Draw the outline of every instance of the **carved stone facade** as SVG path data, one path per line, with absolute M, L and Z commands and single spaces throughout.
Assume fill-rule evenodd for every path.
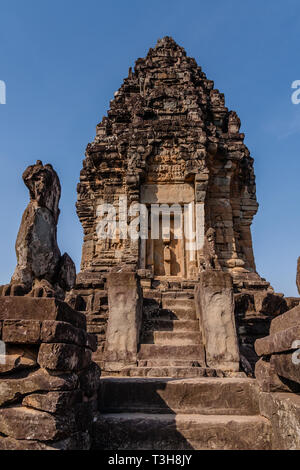
M 100 240 L 97 234 L 97 211 L 100 204 L 113 203 L 120 218 L 119 197 L 126 196 L 129 204 L 133 202 L 179 204 L 194 203 L 203 206 L 199 223 L 203 233 L 211 228 L 216 232 L 216 252 L 222 269 L 231 273 L 235 278 L 259 280 L 255 268 L 250 227 L 257 208 L 253 162 L 248 149 L 244 144 L 244 136 L 240 131 L 240 121 L 237 115 L 225 107 L 224 95 L 218 91 L 192 58 L 170 38 L 166 37 L 158 42 L 154 49 L 150 49 L 146 58 L 137 60 L 134 71 L 130 70 L 128 76 L 112 101 L 108 114 L 97 127 L 97 134 L 93 143 L 88 145 L 78 188 L 77 211 L 84 230 L 84 242 L 82 258 L 82 272 L 110 270 L 113 266 L 126 265 L 134 269 L 145 268 L 161 276 L 164 269 L 156 268 L 151 255 L 151 249 L 147 249 L 148 258 L 142 267 L 139 245 L 136 241 L 120 239 L 118 232 L 115 240 L 106 241 Z M 196 280 L 201 260 L 201 249 L 197 254 L 193 266 L 187 266 L 183 246 L 177 249 L 170 245 L 161 255 L 173 258 L 180 265 L 171 269 L 171 275 Z M 170 269 L 166 268 L 165 276 L 169 274 Z

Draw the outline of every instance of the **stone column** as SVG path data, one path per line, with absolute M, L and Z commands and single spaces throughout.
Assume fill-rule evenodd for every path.
M 201 272 L 199 283 L 195 288 L 195 298 L 197 315 L 199 319 L 206 353 L 206 362 L 208 367 L 221 369 L 227 371 L 231 371 L 235 372 L 239 371 L 239 352 L 234 313 L 234 304 L 232 278 L 230 274 L 215 270 L 209 270 Z
M 105 370 L 118 371 L 127 366 L 136 365 L 142 319 L 142 297 L 140 285 L 138 277 L 134 272 L 114 272 L 109 275 L 107 281 L 108 289 L 109 316 L 106 340 L 105 359 Z

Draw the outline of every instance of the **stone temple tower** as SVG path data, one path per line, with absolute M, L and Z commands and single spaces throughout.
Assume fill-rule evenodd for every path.
M 94 142 L 88 145 L 78 188 L 77 212 L 84 230 L 84 239 L 81 268 L 77 284 L 77 309 L 86 311 L 91 332 L 98 334 L 99 347 L 96 359 L 103 365 L 103 358 L 108 358 L 107 331 L 113 306 L 109 304 L 108 279 L 109 273 L 132 273 L 143 290 L 144 314 L 136 323 L 138 332 L 132 347 L 141 352 L 129 360 L 130 364 L 149 364 L 151 358 L 163 356 L 175 364 L 171 351 L 162 351 L 168 347 L 167 335 L 161 335 L 161 344 L 154 344 L 159 334 L 152 334 L 152 343 L 149 343 L 149 303 L 156 301 L 158 309 L 171 309 L 176 318 L 180 320 L 179 307 L 187 295 L 190 303 L 194 302 L 193 290 L 203 270 L 218 271 L 231 277 L 234 295 L 239 295 L 239 305 L 251 311 L 257 311 L 257 295 L 272 295 L 272 289 L 256 272 L 252 245 L 251 224 L 258 208 L 252 157 L 244 143 L 244 134 L 240 133 L 240 120 L 236 113 L 226 108 L 223 94 L 218 91 L 193 59 L 170 37 L 165 37 L 142 59 L 138 59 L 112 101 L 107 115 L 98 126 Z M 147 237 L 137 239 L 123 234 L 124 223 L 128 227 L 135 216 L 134 204 L 142 204 L 146 211 Z M 98 236 L 105 205 L 110 205 L 114 210 L 107 215 L 117 221 L 110 237 Z M 157 237 L 151 237 L 154 221 L 149 212 L 158 205 L 160 212 L 156 221 Z M 175 206 L 181 214 L 179 230 L 175 220 L 175 213 L 167 209 Z M 196 343 L 184 339 L 183 344 L 195 344 L 204 340 L 197 338 Z M 197 321 L 191 312 L 182 318 Z M 197 243 L 191 248 L 192 232 Z M 191 361 L 199 358 L 194 352 L 190 356 Z M 251 348 L 255 338 L 247 339 Z M 172 293 L 174 301 L 165 301 Z M 170 229 L 164 228 L 167 219 Z M 180 229 L 182 237 L 175 236 Z M 123 365 L 129 362 L 123 358 Z
M 146 58 L 137 60 L 134 72 L 131 71 L 112 102 L 108 114 L 97 127 L 97 134 L 93 143 L 88 145 L 78 191 L 78 214 L 84 229 L 84 241 L 82 261 L 82 271 L 93 271 L 122 264 L 132 265 L 136 269 L 149 269 L 154 275 L 164 276 L 162 247 L 158 241 L 155 247 L 157 254 L 153 256 L 149 242 L 147 247 L 128 241 L 116 239 L 110 244 L 99 242 L 96 231 L 97 223 L 97 206 L 102 203 L 112 203 L 119 207 L 119 197 L 125 195 L 130 202 L 181 204 L 194 202 L 203 205 L 203 211 L 199 210 L 200 225 L 205 232 L 212 227 L 215 231 L 216 252 L 222 269 L 231 272 L 236 279 L 256 278 L 250 227 L 257 208 L 253 162 L 240 131 L 240 121 L 237 115 L 225 107 L 224 95 L 214 88 L 213 82 L 208 80 L 194 59 L 187 57 L 185 51 L 168 36 L 158 42 L 155 48 L 150 50 Z M 197 272 L 185 256 L 185 242 L 175 244 L 171 242 L 171 275 L 183 279 L 194 279 Z M 199 268 L 199 254 L 194 261 L 195 267 Z

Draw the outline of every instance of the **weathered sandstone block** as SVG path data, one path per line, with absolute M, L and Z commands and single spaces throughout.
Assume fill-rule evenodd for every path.
M 131 272 L 123 272 L 117 273 L 113 272 L 108 277 L 108 295 L 110 312 L 107 330 L 107 338 L 105 354 L 105 360 L 109 363 L 115 363 L 112 367 L 119 367 L 119 364 L 135 364 L 137 360 L 137 356 L 142 318 L 142 306 L 140 286 L 136 274 Z
M 81 402 L 82 398 L 82 394 L 81 390 L 76 390 L 72 391 L 65 391 L 42 393 L 36 393 L 26 396 L 23 400 L 21 405 L 38 410 L 47 412 L 60 414 L 65 413 L 75 405 Z
M 59 415 L 54 416 L 48 413 L 35 410 L 22 406 L 0 409 L 0 433 L 16 439 L 36 440 L 45 441 L 62 439 L 76 431 L 75 422 L 75 418 L 71 413 L 67 413 L 63 416 Z
M 88 334 L 85 330 L 77 328 L 65 322 L 61 322 L 50 320 L 42 321 L 41 334 L 40 338 L 42 343 L 71 343 L 82 347 L 86 347 L 92 350 L 96 352 L 97 346 L 96 336 Z
M 255 347 L 256 353 L 260 356 L 267 356 L 272 354 L 277 353 L 288 351 L 294 349 L 292 346 L 295 340 L 300 340 L 300 324 L 296 325 L 298 326 L 293 326 L 277 333 L 264 338 L 256 340 Z
M 71 343 L 75 344 L 79 346 L 85 346 L 86 342 L 86 333 L 83 329 L 79 329 L 65 322 L 56 321 L 52 320 L 47 320 L 42 323 L 41 334 L 41 343 Z
M 270 420 L 272 427 L 272 450 L 300 450 L 300 395 L 288 393 L 261 393 L 260 398 L 260 410 L 261 414 Z
M 279 316 L 272 320 L 270 330 L 270 335 L 273 335 L 277 333 L 300 324 L 300 306 L 296 306 L 296 307 Z
M 234 305 L 232 281 L 230 274 L 226 274 L 221 271 L 208 270 L 201 272 L 199 282 L 195 289 L 195 296 L 197 312 L 202 331 L 206 354 L 206 362 L 209 367 L 214 367 L 219 369 L 237 371 L 239 370 L 239 354 L 234 315 Z
M 286 302 L 288 307 L 288 310 L 290 310 L 294 308 L 300 304 L 300 297 L 285 297 Z
M 296 384 L 289 383 L 287 380 L 285 381 L 279 377 L 274 367 L 270 362 L 265 360 L 262 358 L 256 363 L 255 370 L 255 376 L 260 388 L 261 392 L 300 392 L 300 385 Z
M 25 346 L 23 347 L 17 347 L 13 345 L 6 345 L 6 355 L 1 356 L 0 369 L 0 381 L 1 379 L 1 375 L 7 375 L 7 374 L 27 369 L 29 370 L 37 367 L 37 352 L 33 351 L 29 348 Z
M 70 437 L 59 441 L 51 442 L 44 442 L 33 440 L 19 440 L 9 437 L 4 437 L 0 436 L 0 450 L 11 451 L 11 450 L 28 451 L 33 451 L 42 450 L 51 451 L 58 450 L 62 451 L 83 450 L 89 450 L 91 445 L 90 437 L 88 432 L 73 433 Z
M 285 378 L 300 384 L 300 364 L 295 363 L 295 357 L 296 353 L 290 352 L 292 353 L 281 354 L 277 354 L 272 356 L 270 361 L 272 366 L 278 375 Z M 296 358 L 299 359 L 299 353 Z
M 32 320 L 4 320 L 3 325 L 2 339 L 5 343 L 24 344 L 34 344 L 39 343 L 40 340 L 41 322 Z
M 77 430 L 80 431 L 90 430 L 94 419 L 97 412 L 97 407 L 98 405 L 96 396 L 86 401 L 84 401 L 76 405 L 74 408 L 76 427 Z
M 256 312 L 259 312 L 265 314 L 274 316 L 282 314 L 288 310 L 287 303 L 282 293 L 281 295 L 263 291 L 261 292 L 257 291 L 254 295 L 255 303 L 255 308 Z
M 86 348 L 79 347 L 73 344 L 55 343 L 48 343 L 50 344 L 43 343 L 39 348 L 38 362 L 41 367 L 52 370 L 67 371 L 77 371 L 85 368 L 91 363 L 91 350 Z
M 5 320 L 3 323 L 2 341 L 6 343 L 19 344 L 26 344 L 55 343 L 69 343 L 88 348 L 95 352 L 97 348 L 97 339 L 95 335 L 88 334 L 84 329 L 75 327 L 69 323 L 52 320 L 46 320 L 41 322 L 33 320 Z
M 24 396 L 35 392 L 52 391 L 68 391 L 76 389 L 78 385 L 78 378 L 76 374 L 55 375 L 44 369 L 40 369 L 24 377 L 18 378 L 1 378 L 0 383 L 0 406 L 16 401 Z
M 101 371 L 99 367 L 96 363 L 92 363 L 89 367 L 79 372 L 78 375 L 80 386 L 80 388 L 83 392 L 85 396 L 89 397 L 93 397 L 97 392 L 99 387 L 100 381 Z
M 35 321 L 51 320 L 61 321 L 69 323 L 78 328 L 86 329 L 86 320 L 85 315 L 79 312 L 75 311 L 65 303 L 53 298 L 49 299 L 45 298 L 15 297 L 0 297 L 0 320 L 37 320 Z

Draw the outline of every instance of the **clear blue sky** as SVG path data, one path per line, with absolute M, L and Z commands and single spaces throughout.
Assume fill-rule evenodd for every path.
M 295 284 L 296 261 L 300 253 L 300 138 L 300 107 L 291 103 L 291 83 L 300 78 L 299 56 L 300 24 L 300 2 L 296 0 L 215 0 L 210 2 L 202 0 L 126 0 L 25 0 L 2 0 L 0 14 L 0 80 L 5 80 L 7 87 L 7 105 L 0 105 L 0 198 L 1 220 L 0 243 L 0 283 L 8 282 L 16 264 L 14 245 L 22 214 L 28 202 L 28 192 L 21 179 L 23 170 L 38 159 L 53 165 L 59 174 L 63 188 L 59 229 L 59 244 L 62 251 L 67 251 L 79 267 L 81 255 L 82 231 L 75 212 L 76 188 L 86 145 L 94 138 L 96 125 L 106 113 L 111 99 L 137 58 L 145 56 L 149 48 L 154 46 L 158 38 L 170 34 L 201 65 L 206 74 L 225 95 L 227 107 L 237 111 L 242 121 L 242 130 L 246 135 L 246 142 L 254 158 L 257 181 L 257 196 L 261 207 L 253 225 L 254 248 L 258 272 L 269 280 L 276 290 L 287 295 L 297 295 Z

